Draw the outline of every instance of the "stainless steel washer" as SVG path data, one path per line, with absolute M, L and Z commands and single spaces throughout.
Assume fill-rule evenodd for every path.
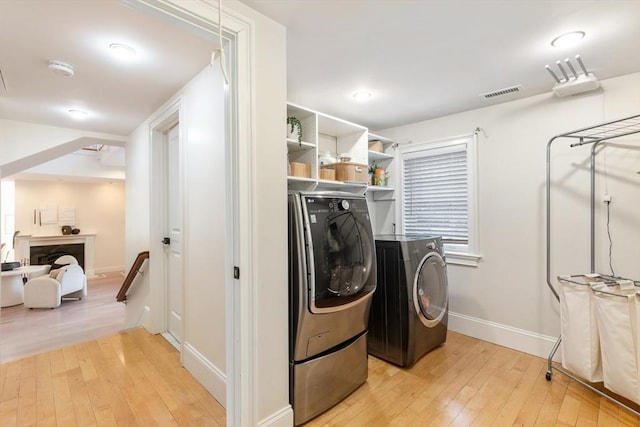
M 289 313 L 290 335 L 290 401 L 293 407 L 295 425 L 301 424 L 330 408 L 356 389 L 367 380 L 367 325 L 371 300 L 376 284 L 375 248 L 367 203 L 365 197 L 349 193 L 329 192 L 289 193 Z

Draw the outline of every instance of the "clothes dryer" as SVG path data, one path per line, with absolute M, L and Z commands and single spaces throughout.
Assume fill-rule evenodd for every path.
M 417 237 L 397 235 L 377 235 L 376 239 L 377 287 L 373 297 L 370 313 L 368 339 L 368 353 L 402 367 L 411 366 L 428 352 L 446 341 L 448 316 L 448 286 L 446 266 L 441 237 Z

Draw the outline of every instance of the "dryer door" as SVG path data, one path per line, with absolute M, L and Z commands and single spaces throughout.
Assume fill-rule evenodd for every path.
M 414 306 L 417 314 L 423 324 L 428 327 L 434 327 L 440 322 L 447 312 L 448 306 L 448 286 L 446 270 L 446 263 L 440 254 L 436 252 L 429 252 L 422 260 L 418 268 L 414 279 L 413 292 L 413 296 Z
M 330 312 L 346 309 L 355 304 L 361 299 L 375 290 L 375 249 L 366 200 L 308 196 L 304 198 L 307 217 L 309 261 L 309 276 L 310 310 L 315 313 Z

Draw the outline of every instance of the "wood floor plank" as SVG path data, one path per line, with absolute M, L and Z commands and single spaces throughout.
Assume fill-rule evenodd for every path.
M 538 378 L 542 377 L 542 372 L 546 367 L 542 360 L 533 356 L 523 354 L 518 358 L 518 362 L 514 366 L 514 370 L 523 372 L 522 377 L 509 397 L 504 406 L 496 418 L 494 424 L 496 426 L 509 426 L 514 425 L 519 414 L 522 409 L 528 402 L 531 394 Z
M 474 375 L 466 385 L 479 391 L 462 410 L 451 425 L 473 425 L 479 417 L 492 419 L 496 417 L 507 398 L 506 394 L 506 389 L 510 387 L 505 381 L 504 373 L 511 369 L 515 361 L 513 350 L 510 350 L 500 346 L 492 358 L 478 374 Z M 510 382 L 515 381 L 511 378 Z
M 18 409 L 18 398 L 7 400 L 0 402 L 0 426 L 8 426 L 17 425 Z
M 70 390 L 67 376 L 63 373 L 58 373 L 53 376 L 53 387 L 54 405 L 56 417 L 56 426 L 66 426 L 70 427 L 77 426 L 77 424 L 73 410 Z
M 55 405 L 53 387 L 53 380 L 51 372 L 50 353 L 43 353 L 36 357 L 36 404 L 37 422 L 38 426 L 49 426 L 56 427 L 56 420 Z
M 37 383 L 36 378 L 36 357 L 29 357 L 21 361 L 21 378 L 18 401 L 17 425 L 34 425 L 37 423 L 36 398 Z
M 568 383 L 564 383 L 558 380 L 550 381 L 550 388 L 545 398 L 535 423 L 536 426 L 542 426 L 555 425 L 566 393 Z

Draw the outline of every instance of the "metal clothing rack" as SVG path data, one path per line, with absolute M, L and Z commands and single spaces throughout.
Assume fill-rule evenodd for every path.
M 574 147 L 591 144 L 590 183 L 590 272 L 595 274 L 595 163 L 596 149 L 600 143 L 624 136 L 640 133 L 640 115 L 637 115 L 557 135 L 550 139 L 547 145 L 546 162 L 546 272 L 546 281 L 549 288 L 559 303 L 560 298 L 558 293 L 551 282 L 551 145 L 556 141 L 567 138 L 573 141 L 569 147 Z M 632 408 L 615 398 L 594 387 L 561 367 L 552 365 L 552 360 L 560 345 L 563 337 L 559 336 L 548 357 L 548 369 L 546 373 L 546 378 L 549 382 L 552 377 L 552 370 L 558 371 L 603 397 L 623 407 L 636 415 L 640 416 L 640 412 Z

